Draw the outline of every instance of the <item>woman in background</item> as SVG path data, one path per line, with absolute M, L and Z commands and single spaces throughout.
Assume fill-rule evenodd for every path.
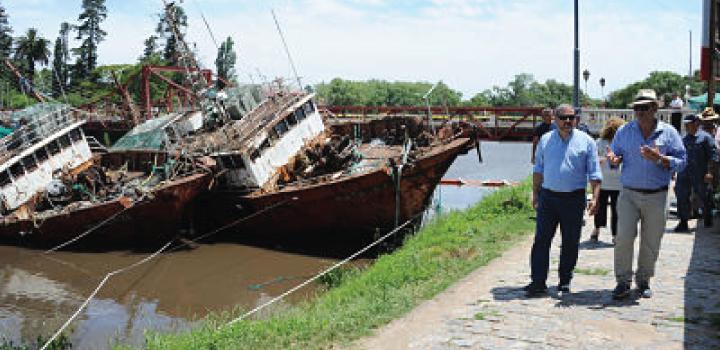
M 616 132 L 625 122 L 622 118 L 610 117 L 606 122 L 600 133 L 600 137 L 597 141 L 597 146 L 602 174 L 603 178 L 600 187 L 600 195 L 598 199 L 598 209 L 597 213 L 594 217 L 594 229 L 591 235 L 591 241 L 598 242 L 599 232 L 601 227 L 606 227 L 607 219 L 607 207 L 610 203 L 611 213 L 611 231 L 614 245 L 617 226 L 617 219 L 616 204 L 621 187 L 620 180 L 620 168 L 609 163 L 606 158 L 607 149 L 611 144 Z

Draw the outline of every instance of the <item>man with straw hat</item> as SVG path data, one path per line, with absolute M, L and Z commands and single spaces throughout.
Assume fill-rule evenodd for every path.
M 640 236 L 640 249 L 635 280 L 640 296 L 647 298 L 652 296 L 649 281 L 654 275 L 662 237 L 665 230 L 667 193 L 673 172 L 680 172 L 686 166 L 686 151 L 679 134 L 675 128 L 657 118 L 658 103 L 655 91 L 648 89 L 640 89 L 632 105 L 636 118 L 619 129 L 611 145 L 607 150 L 607 160 L 616 166 L 622 163 L 621 180 L 622 188 L 618 199 L 617 210 L 619 214 L 616 241 L 614 249 L 614 267 L 617 285 L 613 293 L 613 299 L 619 300 L 629 297 L 633 273 L 633 264 L 634 244 L 637 233 L 638 221 L 641 225 Z

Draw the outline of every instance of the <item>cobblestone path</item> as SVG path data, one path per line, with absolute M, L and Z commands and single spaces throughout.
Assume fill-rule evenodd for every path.
M 720 224 L 712 229 L 701 228 L 688 234 L 678 234 L 671 232 L 677 221 L 670 220 L 663 241 L 655 277 L 650 282 L 655 294 L 652 299 L 639 299 L 635 296 L 626 301 L 616 302 L 611 299 L 611 292 L 615 285 L 613 273 L 613 251 L 608 230 L 600 232 L 601 243 L 588 243 L 592 222 L 591 217 L 583 229 L 580 255 L 570 295 L 560 298 L 556 291 L 560 237 L 556 235 L 552 254 L 549 298 L 527 299 L 521 289 L 529 280 L 529 254 L 532 241 L 530 237 L 485 268 L 481 268 L 432 300 L 425 302 L 406 316 L 377 331 L 376 335 L 353 344 L 350 348 L 363 349 L 551 349 L 720 349 Z

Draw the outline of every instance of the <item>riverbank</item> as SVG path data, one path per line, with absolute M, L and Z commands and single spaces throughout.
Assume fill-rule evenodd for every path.
M 403 247 L 391 254 L 381 257 L 365 270 L 347 270 L 334 274 L 333 287 L 312 301 L 281 310 L 276 310 L 262 320 L 241 321 L 231 326 L 222 326 L 238 314 L 208 317 L 204 324 L 192 331 L 177 335 L 149 334 L 147 340 L 147 349 L 225 348 L 269 349 L 288 348 L 315 349 L 347 344 L 407 313 L 422 302 L 431 298 L 479 267 L 487 264 L 532 231 L 534 225 L 532 208 L 529 202 L 530 183 L 526 181 L 520 186 L 498 190 L 470 209 L 463 211 L 450 212 L 427 225 L 417 234 L 409 238 Z

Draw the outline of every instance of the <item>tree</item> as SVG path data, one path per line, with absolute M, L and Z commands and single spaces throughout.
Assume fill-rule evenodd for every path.
M 8 16 L 3 6 L 0 6 L 0 58 L 3 59 L 10 58 L 12 51 L 12 45 L 13 41 L 12 34 L 13 31 L 8 22 Z
M 149 36 L 144 42 L 144 49 L 143 54 L 140 58 L 140 62 L 145 62 L 150 60 L 154 57 L 159 57 L 160 54 L 159 51 L 158 37 L 154 35 Z
M 105 0 L 83 0 L 82 5 L 83 12 L 80 14 L 78 20 L 82 22 L 77 28 L 78 34 L 76 39 L 81 40 L 81 46 L 73 50 L 77 57 L 75 68 L 75 74 L 76 78 L 83 79 L 91 78 L 91 72 L 97 67 L 98 55 L 98 46 L 104 39 L 107 33 L 100 28 L 100 24 L 107 16 L 107 10 L 105 4 Z
M 234 45 L 232 38 L 228 37 L 221 45 L 218 50 L 218 54 L 215 61 L 217 73 L 219 78 L 217 84 L 218 88 L 221 89 L 225 87 L 225 81 L 229 82 L 235 80 L 235 72 L 236 54 L 233 47 Z
M 59 36 L 56 40 L 53 55 L 53 63 L 52 86 L 53 96 L 58 98 L 68 86 L 69 74 L 68 59 L 69 61 L 69 32 L 71 28 L 70 24 L 66 22 L 63 22 L 60 27 Z
M 168 24 L 166 16 L 164 12 L 159 15 L 159 22 L 156 31 L 160 38 L 164 38 L 165 40 L 163 53 L 163 57 L 169 64 L 174 66 L 178 64 L 178 54 L 176 46 L 178 41 L 176 34 Z M 177 4 L 174 4 L 170 9 L 172 12 L 172 16 L 177 24 L 177 30 L 184 34 L 188 26 L 187 16 L 183 8 Z
M 50 44 L 48 40 L 38 36 L 36 28 L 29 28 L 25 36 L 19 37 L 17 40 L 14 58 L 22 63 L 26 71 L 26 78 L 32 81 L 35 75 L 35 64 L 38 62 L 43 65 L 48 64 L 50 52 L 48 48 Z
M 626 108 L 633 100 L 639 89 L 651 89 L 655 90 L 659 98 L 665 103 L 669 103 L 672 93 L 678 92 L 682 94 L 685 90 L 685 86 L 689 85 L 692 92 L 698 94 L 703 93 L 706 89 L 701 81 L 694 79 L 689 79 L 676 73 L 667 71 L 656 71 L 650 73 L 646 79 L 631 84 L 622 89 L 610 93 L 608 101 L 609 106 L 615 108 Z

